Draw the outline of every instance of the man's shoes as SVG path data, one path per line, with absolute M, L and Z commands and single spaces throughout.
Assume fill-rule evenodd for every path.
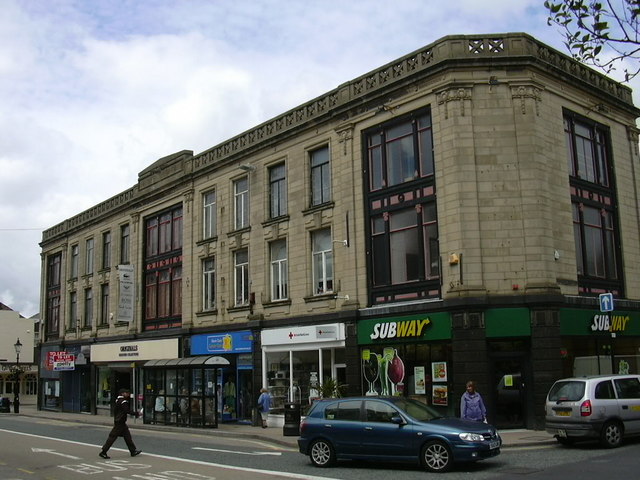
M 100 457 L 106 459 L 110 459 L 111 457 L 107 455 L 107 453 L 103 451 L 102 450 L 99 454 Z
M 142 451 L 140 450 L 136 450 L 132 452 L 131 453 L 131 457 L 134 457 L 142 453 Z

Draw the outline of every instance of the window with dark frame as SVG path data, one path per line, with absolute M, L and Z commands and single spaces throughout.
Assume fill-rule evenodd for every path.
M 248 175 L 233 182 L 234 196 L 234 228 L 237 230 L 245 228 L 249 226 L 249 188 Z
M 270 243 L 271 271 L 271 300 L 274 301 L 284 300 L 288 298 L 288 272 L 287 249 L 286 240 L 280 239 Z
M 70 271 L 70 279 L 78 279 L 79 255 L 79 245 L 76 244 L 71 247 L 71 251 L 70 260 L 71 264 Z
M 109 284 L 103 284 L 99 287 L 101 288 L 100 311 L 100 325 L 108 325 L 109 321 Z
M 72 291 L 74 292 L 70 292 L 69 301 L 69 329 L 75 329 L 79 327 L 78 322 L 78 304 L 77 291 Z
M 61 284 L 62 253 L 58 253 L 47 257 L 46 300 L 46 338 L 51 339 L 58 338 L 60 334 L 59 330 L 60 326 L 60 306 Z
M 617 296 L 623 296 L 623 284 L 620 261 L 619 233 L 617 224 L 615 187 L 612 183 L 609 133 L 607 128 L 597 123 L 565 110 L 564 122 L 571 197 L 579 293 L 593 295 L 610 292 Z
M 331 202 L 331 180 L 330 157 L 329 147 L 325 146 L 309 152 L 310 161 L 311 207 L 316 206 Z
M 94 273 L 94 240 L 95 239 L 91 238 L 86 240 L 86 246 L 85 269 L 85 274 L 89 275 Z
M 440 260 L 435 189 L 435 171 L 430 110 L 423 110 L 371 129 L 364 133 L 365 163 L 370 240 L 370 253 L 368 261 L 370 272 L 371 304 L 422 298 L 437 298 L 441 296 Z
M 102 268 L 105 269 L 110 268 L 111 264 L 111 231 L 107 232 L 104 232 L 102 239 L 103 239 L 102 246 Z
M 217 235 L 216 224 L 217 220 L 216 205 L 216 194 L 215 190 L 212 190 L 203 194 L 203 239 L 207 239 L 215 237 Z
M 235 287 L 235 306 L 244 306 L 249 304 L 249 268 L 248 249 L 245 248 L 234 252 L 234 265 Z
M 270 218 L 276 218 L 284 216 L 287 214 L 287 196 L 286 173 L 286 168 L 284 163 L 277 165 L 269 168 L 269 177 L 270 187 L 269 191 L 270 197 Z
M 121 225 L 120 234 L 120 264 L 124 265 L 130 263 L 130 228 L 129 224 Z
M 202 307 L 204 312 L 214 310 L 216 305 L 215 300 L 215 258 L 210 258 L 202 261 L 202 278 L 203 294 L 202 292 L 203 303 Z
M 84 304 L 84 323 L 83 328 L 91 328 L 93 325 L 93 292 L 91 288 L 87 288 L 84 292 L 85 293 Z
M 145 218 L 146 238 L 144 260 L 145 258 L 144 302 L 145 302 L 143 327 L 145 331 L 180 327 L 182 323 L 182 257 L 183 235 L 183 210 L 180 205 Z

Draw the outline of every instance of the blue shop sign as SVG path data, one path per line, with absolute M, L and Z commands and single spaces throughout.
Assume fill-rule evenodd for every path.
M 230 353 L 241 353 L 252 352 L 253 348 L 253 333 L 248 330 L 243 331 L 229 332 L 217 334 L 206 334 L 196 335 L 191 337 L 191 355 L 219 354 Z

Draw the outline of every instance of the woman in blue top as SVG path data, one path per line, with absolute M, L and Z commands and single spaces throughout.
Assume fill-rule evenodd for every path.
M 461 419 L 470 420 L 482 422 L 486 420 L 486 408 L 480 394 L 475 390 L 475 381 L 468 381 L 466 385 L 466 392 L 462 395 L 461 402 Z
M 261 393 L 258 399 L 258 409 L 261 415 L 262 421 L 262 428 L 267 428 L 267 423 L 268 415 L 270 410 L 271 402 L 271 397 L 267 388 L 262 388 Z

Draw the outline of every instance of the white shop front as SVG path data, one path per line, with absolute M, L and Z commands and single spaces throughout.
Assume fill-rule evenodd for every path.
M 271 414 L 283 414 L 284 404 L 290 402 L 301 404 L 303 415 L 314 398 L 319 398 L 322 386 L 334 382 L 340 385 L 345 383 L 346 374 L 345 353 L 345 325 L 340 323 L 322 325 L 300 326 L 272 329 L 266 329 L 261 332 L 262 358 L 262 385 L 268 388 L 273 399 Z

